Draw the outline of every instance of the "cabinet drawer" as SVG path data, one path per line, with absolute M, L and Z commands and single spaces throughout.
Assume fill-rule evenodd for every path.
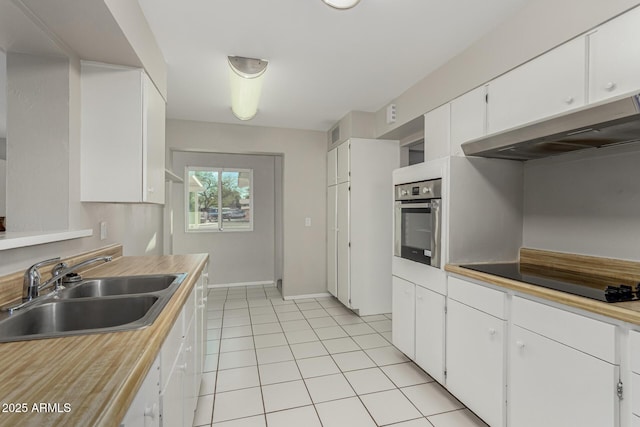
M 448 297 L 452 299 L 489 314 L 502 320 L 506 319 L 506 293 L 450 276 L 448 278 Z
M 636 373 L 640 375 L 640 332 L 636 331 L 630 331 L 629 336 L 629 342 L 631 358 L 631 370 Z M 638 414 L 640 415 L 640 411 Z
M 394 256 L 392 262 L 392 274 L 403 279 L 433 291 L 442 295 L 446 295 L 446 274 L 443 270 L 430 266 Z
M 616 329 L 615 325 L 610 324 L 519 297 L 514 297 L 512 308 L 512 318 L 514 324 L 571 347 L 613 364 L 617 364 L 616 349 Z

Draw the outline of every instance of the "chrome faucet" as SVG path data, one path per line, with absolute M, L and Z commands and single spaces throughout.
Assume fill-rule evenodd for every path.
M 23 302 L 30 301 L 39 296 L 39 292 L 54 285 L 56 290 L 60 288 L 60 282 L 64 276 L 75 271 L 80 268 L 93 263 L 102 261 L 107 262 L 112 260 L 112 256 L 103 256 L 89 259 L 79 263 L 70 267 L 65 263 L 60 261 L 59 257 L 43 261 L 35 264 L 27 269 L 24 276 L 23 287 Z M 44 283 L 40 284 L 41 276 L 38 270 L 41 267 L 58 262 L 58 263 L 52 270 L 52 277 Z

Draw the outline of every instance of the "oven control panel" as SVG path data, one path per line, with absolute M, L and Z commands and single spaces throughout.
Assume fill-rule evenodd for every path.
M 423 181 L 411 183 L 401 184 L 395 186 L 395 200 L 397 201 L 441 198 L 442 179 L 435 179 L 433 180 Z

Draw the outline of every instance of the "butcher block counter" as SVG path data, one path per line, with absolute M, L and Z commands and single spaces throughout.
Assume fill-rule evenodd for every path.
M 622 283 L 634 286 L 640 282 L 640 262 L 554 252 L 524 248 L 520 252 L 520 263 L 529 266 L 534 269 L 544 269 L 553 270 L 557 274 L 568 279 L 574 278 L 587 277 L 591 280 L 599 280 L 608 283 Z M 446 271 L 523 293 L 563 304 L 622 321 L 640 325 L 640 300 L 625 302 L 608 303 L 506 278 L 473 270 L 459 265 L 449 264 L 444 267 Z
M 204 254 L 189 255 L 116 257 L 113 261 L 90 269 L 84 276 L 91 277 L 126 276 L 152 274 L 189 273 L 152 325 L 138 330 L 6 343 L 0 344 L 0 426 L 118 426 L 125 414 L 194 286 L 208 261 L 208 255 Z

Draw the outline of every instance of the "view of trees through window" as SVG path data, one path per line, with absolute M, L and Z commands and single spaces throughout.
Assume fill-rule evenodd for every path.
M 239 230 L 251 230 L 253 225 L 252 216 L 252 200 L 251 196 L 252 180 L 252 171 L 248 169 L 226 169 L 188 168 L 188 181 L 189 189 L 187 203 L 187 229 L 193 231 L 216 231 Z

